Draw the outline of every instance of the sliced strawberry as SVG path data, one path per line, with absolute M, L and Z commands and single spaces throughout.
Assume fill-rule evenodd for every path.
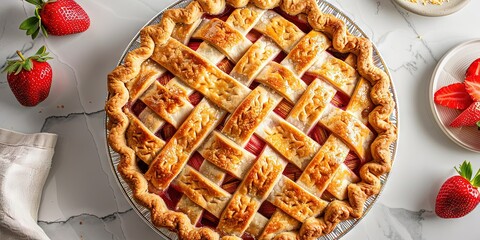
M 480 102 L 474 102 L 455 119 L 453 121 L 450 125 L 452 127 L 473 126 L 475 126 L 480 120 Z
M 479 58 L 474 61 L 473 61 L 469 67 L 466 72 L 466 77 L 475 76 L 480 76 L 480 58 Z
M 470 96 L 467 92 L 464 83 L 456 83 L 440 88 L 434 95 L 434 103 L 451 108 L 458 109 L 465 109 L 470 106 L 473 101 Z
M 466 90 L 470 96 L 474 101 L 480 101 L 480 75 L 472 75 L 465 78 L 465 86 Z

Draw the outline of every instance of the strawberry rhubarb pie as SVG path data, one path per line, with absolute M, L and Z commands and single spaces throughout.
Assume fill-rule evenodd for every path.
M 177 232 L 181 239 L 315 239 L 332 231 L 340 221 L 362 217 L 366 200 L 371 196 L 379 193 L 382 183 L 380 176 L 390 171 L 392 156 L 391 146 L 396 142 L 397 130 L 390 118 L 395 109 L 389 76 L 374 64 L 372 43 L 368 39 L 352 36 L 343 21 L 322 12 L 314 0 L 193 0 L 184 8 L 166 10 L 158 24 L 145 27 L 140 32 L 140 47 L 128 53 L 122 63 L 108 77 L 109 98 L 106 104 L 109 144 L 120 156 L 119 171 L 132 190 L 135 201 L 151 210 L 152 224 Z

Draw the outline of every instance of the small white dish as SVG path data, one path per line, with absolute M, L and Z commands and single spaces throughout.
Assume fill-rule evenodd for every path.
M 461 110 L 457 110 L 438 105 L 434 103 L 434 93 L 442 87 L 455 83 L 464 81 L 466 71 L 469 66 L 475 59 L 480 58 L 480 39 L 476 39 L 461 44 L 455 47 L 445 54 L 436 67 L 432 75 L 430 86 L 429 99 L 435 120 L 446 135 L 453 141 L 459 145 L 469 150 L 480 153 L 480 131 L 475 127 L 465 127 L 455 128 L 448 126 L 461 112 Z
M 411 2 L 408 0 L 394 0 L 397 4 L 409 11 L 424 16 L 435 17 L 448 15 L 458 11 L 464 7 L 471 0 L 451 0 L 443 2 L 443 4 L 439 5 L 429 3 L 428 4 L 429 0 L 425 5 L 423 0 L 417 0 L 417 3 Z

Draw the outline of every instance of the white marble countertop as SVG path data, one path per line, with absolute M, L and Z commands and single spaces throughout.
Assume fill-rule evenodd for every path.
M 49 98 L 35 108 L 24 108 L 17 103 L 6 82 L 6 74 L 0 75 L 0 127 L 28 133 L 39 132 L 57 133 L 59 137 L 51 171 L 46 183 L 39 214 L 39 224 L 52 239 L 161 239 L 137 215 L 126 200 L 117 184 L 108 160 L 105 141 L 103 108 L 106 95 L 106 76 L 115 66 L 123 51 L 136 32 L 151 18 L 174 0 L 106 0 L 98 1 L 76 0 L 91 16 L 91 27 L 87 32 L 70 36 L 32 39 L 17 29 L 22 20 L 33 13 L 33 7 L 23 1 L 3 1 L 0 10 L 0 66 L 4 65 L 7 58 L 11 58 L 17 49 L 33 54 L 41 45 L 46 45 L 55 59 L 50 61 L 54 72 L 53 84 Z M 436 217 L 433 211 L 436 193 L 445 179 L 454 174 L 453 166 L 460 164 L 464 160 L 470 160 L 476 168 L 480 168 L 480 155 L 463 149 L 447 138 L 434 121 L 428 100 L 428 91 L 431 74 L 439 59 L 451 48 L 462 42 L 480 37 L 480 29 L 478 25 L 478 12 L 480 1 L 472 1 L 463 9 L 452 15 L 436 18 L 417 16 L 402 9 L 389 0 L 328 0 L 341 9 L 358 24 L 375 43 L 390 69 L 398 95 L 400 111 L 400 136 L 398 151 L 390 177 L 378 201 L 366 216 L 344 239 L 480 239 L 480 207 L 462 219 L 446 220 Z

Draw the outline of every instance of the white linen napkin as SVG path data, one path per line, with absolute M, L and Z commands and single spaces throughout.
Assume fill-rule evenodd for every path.
M 38 210 L 44 185 L 49 172 L 57 138 L 57 135 L 48 133 L 24 134 L 2 129 L 0 129 L 0 239 L 5 240 L 31 239 L 34 240 L 48 240 L 49 238 L 41 228 L 37 225 Z

